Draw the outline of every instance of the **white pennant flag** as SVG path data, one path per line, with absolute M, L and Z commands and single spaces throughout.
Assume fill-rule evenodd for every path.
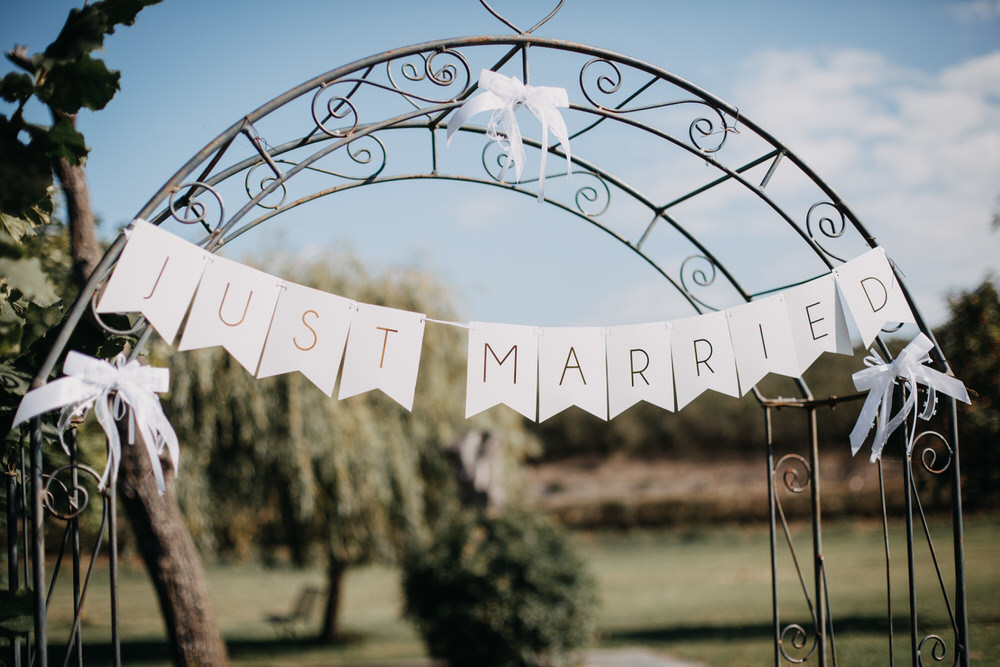
M 256 377 L 263 378 L 298 370 L 328 396 L 332 395 L 354 311 L 352 300 L 290 282 L 281 294 L 276 307 Z
M 203 249 L 138 218 L 126 232 L 128 239 L 114 270 L 103 291 L 97 307 L 97 313 L 113 313 L 140 312 L 168 344 L 172 344 L 200 280 L 210 254 Z
M 674 397 L 672 363 L 670 352 L 670 324 L 665 322 L 613 327 L 608 332 L 606 342 L 607 351 L 608 385 L 610 418 L 614 418 L 641 400 L 671 411 L 674 411 Z
M 681 409 L 706 390 L 711 389 L 738 398 L 740 394 L 734 352 L 725 313 L 721 311 L 673 321 L 673 328 L 671 332 L 671 348 L 676 388 L 677 410 Z
M 472 322 L 469 331 L 467 377 L 466 418 L 501 403 L 505 404 L 534 422 L 537 416 L 538 362 L 538 330 L 534 327 L 526 326 Z
M 734 351 L 741 394 L 745 394 L 770 372 L 796 378 L 800 373 L 795 351 L 795 346 L 783 297 L 778 295 L 740 305 L 726 311 Z
M 425 325 L 425 315 L 421 314 L 368 304 L 357 304 L 358 311 L 353 318 L 347 342 L 339 393 L 341 399 L 376 389 L 380 390 L 408 410 L 412 409 Z
M 880 246 L 834 269 L 837 284 L 861 336 L 865 347 L 869 347 L 886 323 L 915 323 L 915 319 L 884 250 Z
M 853 351 L 843 306 L 838 296 L 835 278 L 831 273 L 789 289 L 782 293 L 797 357 L 798 367 L 796 375 L 801 375 L 824 352 L 852 355 Z
M 276 277 L 228 259 L 214 255 L 206 267 L 189 315 L 178 349 L 182 351 L 221 345 L 245 368 L 253 375 L 256 370 L 282 284 Z
M 543 421 L 573 405 L 604 419 L 608 418 L 607 376 L 604 328 L 589 327 L 583 328 L 541 328 L 539 340 L 539 421 Z

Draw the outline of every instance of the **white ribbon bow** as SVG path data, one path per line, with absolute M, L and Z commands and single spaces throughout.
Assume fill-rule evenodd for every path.
M 487 136 L 498 143 L 507 153 L 507 159 L 500 173 L 500 180 L 504 181 L 509 167 L 513 163 L 515 171 L 515 179 L 519 182 L 526 159 L 520 129 L 515 117 L 515 112 L 519 106 L 525 106 L 541 122 L 542 130 L 538 200 L 542 201 L 544 194 L 545 170 L 548 147 L 548 136 L 550 129 L 566 152 L 568 177 L 571 170 L 571 155 L 567 128 L 558 108 L 569 106 L 568 94 L 565 88 L 523 85 L 519 79 L 483 69 L 479 79 L 479 86 L 482 92 L 464 103 L 449 120 L 447 128 L 447 137 L 449 144 L 453 135 L 469 118 L 481 112 L 491 110 L 492 114 L 486 130 Z M 497 131 L 498 125 L 502 127 L 506 139 Z
M 852 455 L 857 453 L 872 427 L 876 427 L 872 448 L 871 462 L 878 460 L 890 434 L 905 421 L 915 404 L 918 385 L 923 384 L 928 390 L 927 401 L 918 416 L 926 421 L 935 413 L 937 400 L 936 392 L 940 391 L 966 403 L 971 402 L 963 383 L 957 379 L 924 365 L 930 358 L 929 353 L 934 345 L 925 334 L 919 333 L 902 351 L 894 361 L 887 363 L 873 350 L 865 362 L 869 367 L 852 374 L 856 389 L 869 391 L 856 424 L 850 435 Z M 890 418 L 892 410 L 892 395 L 897 378 L 903 381 L 906 394 L 903 406 Z M 913 442 L 912 436 L 907 445 L 907 456 L 912 452 Z
M 99 487 L 102 491 L 113 473 L 116 477 L 122 452 L 115 414 L 126 407 L 130 407 L 129 444 L 134 444 L 134 426 L 138 426 L 146 446 L 159 492 L 165 493 L 165 485 L 159 454 L 166 445 L 176 469 L 179 461 L 179 447 L 176 434 L 163 412 L 156 393 L 169 390 L 169 369 L 141 366 L 137 360 L 126 362 L 124 354 L 117 355 L 112 363 L 70 350 L 63 366 L 66 376 L 28 392 L 21 401 L 12 428 L 51 409 L 63 408 L 58 423 L 60 443 L 69 454 L 62 435 L 73 418 L 84 415 L 92 407 L 109 441 L 109 456 Z M 114 392 L 114 405 L 109 407 L 109 398 Z

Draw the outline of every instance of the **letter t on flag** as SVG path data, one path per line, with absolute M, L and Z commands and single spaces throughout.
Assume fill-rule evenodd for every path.
M 425 314 L 366 304 L 358 304 L 358 312 L 353 318 L 348 336 L 338 398 L 342 399 L 374 389 L 380 389 L 388 396 L 408 410 L 412 410 L 425 325 Z
M 470 324 L 469 336 L 467 376 L 466 418 L 501 403 L 506 405 L 533 421 L 537 419 L 538 356 L 538 339 L 536 327 L 474 322 Z

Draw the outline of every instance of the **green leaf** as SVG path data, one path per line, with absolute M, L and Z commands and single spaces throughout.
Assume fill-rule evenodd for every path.
M 0 258 L 0 275 L 6 276 L 6 282 L 12 289 L 20 292 L 25 299 L 43 308 L 51 306 L 58 301 L 58 297 L 38 257 L 30 257 L 21 259 Z
M 123 25 L 130 26 L 134 24 L 138 12 L 148 6 L 158 4 L 161 0 L 104 0 L 94 3 L 105 15 L 107 19 L 108 34 L 113 34 L 115 25 Z
M 51 162 L 48 153 L 48 143 L 47 138 L 41 142 L 35 141 L 32 129 L 22 123 L 13 123 L 0 114 L 0 212 L 21 217 L 29 216 L 32 210 L 50 196 L 49 189 L 52 184 Z M 27 145 L 21 142 L 18 136 L 21 129 L 28 130 L 34 138 L 31 143 Z
M 33 94 L 35 87 L 33 78 L 27 74 L 16 72 L 10 72 L 0 80 L 0 96 L 3 100 L 13 103 L 28 99 Z
M 55 65 L 47 74 L 37 92 L 38 98 L 53 108 L 70 115 L 75 114 L 83 107 L 93 110 L 103 109 L 119 90 L 120 72 L 108 69 L 105 62 L 85 55 L 74 61 Z
M 30 589 L 21 587 L 13 591 L 0 589 L 0 629 L 15 633 L 29 633 L 34 627 L 34 599 Z
M 22 256 L 23 252 L 17 252 L 12 255 L 8 247 L 11 241 L 15 244 L 19 244 L 22 238 L 33 232 L 34 225 L 30 221 L 14 216 L 6 215 L 0 212 L 0 231 L 6 234 L 10 239 L 0 236 L 0 245 L 3 249 L 0 252 L 0 256 Z
M 103 11 L 95 5 L 89 5 L 80 9 L 72 8 L 59 35 L 44 51 L 44 57 L 54 63 L 74 61 L 94 50 L 101 48 L 108 28 L 107 19 Z
M 84 137 L 74 126 L 70 120 L 63 118 L 56 122 L 44 137 L 46 155 L 51 159 L 64 158 L 74 165 L 79 165 L 83 163 L 89 151 L 85 143 Z

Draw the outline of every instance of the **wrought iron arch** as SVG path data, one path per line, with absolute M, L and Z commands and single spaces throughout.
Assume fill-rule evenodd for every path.
M 514 183 L 500 182 L 495 142 L 467 140 L 486 135 L 486 127 L 466 125 L 456 146 L 444 151 L 445 126 L 450 115 L 477 91 L 477 72 L 483 68 L 517 75 L 526 82 L 557 86 L 569 80 L 571 103 L 565 113 L 576 148 L 569 163 L 570 186 L 554 177 L 565 174 L 566 151 L 525 138 L 528 149 L 551 153 L 545 203 L 609 235 L 666 280 L 695 314 L 752 300 L 807 281 L 830 270 L 850 256 L 879 244 L 846 202 L 795 153 L 739 109 L 658 66 L 592 46 L 533 35 L 559 8 L 529 30 L 518 29 L 483 1 L 483 5 L 516 33 L 437 40 L 384 52 L 335 68 L 283 93 L 237 121 L 187 161 L 137 212 L 136 217 L 179 230 L 200 227 L 198 243 L 213 252 L 281 215 L 332 195 L 366 186 L 427 179 L 475 184 L 536 197 L 537 176 Z M 816 397 L 800 377 L 797 399 L 771 398 L 753 390 L 764 411 L 769 488 L 775 662 L 837 662 L 822 546 L 816 412 L 858 397 Z M 683 206 L 724 192 L 764 211 L 778 231 L 794 241 L 808 260 L 796 275 L 751 288 L 746 282 L 755 272 L 743 272 L 684 221 Z M 610 132 L 640 138 L 681 164 L 708 168 L 709 177 L 675 191 L 651 192 L 622 176 L 607 152 L 587 145 L 590 138 Z M 950 401 L 948 435 L 928 434 L 949 456 L 935 468 L 931 447 L 917 454 L 926 471 L 950 475 L 954 498 L 955 588 L 952 596 L 941 578 L 941 589 L 953 627 L 954 664 L 969 664 L 955 403 Z M 43 515 L 63 516 L 47 504 L 55 474 L 42 471 L 40 430 L 31 437 L 32 501 L 27 508 L 32 534 L 32 575 L 37 607 L 35 641 L 44 664 L 45 626 Z M 124 232 L 115 239 L 72 309 L 32 385 L 44 385 L 127 242 Z M 936 635 L 920 638 L 916 616 L 912 562 L 915 516 L 928 531 L 908 458 L 903 466 L 910 573 L 910 634 L 913 664 L 923 664 L 922 648 L 929 641 L 936 661 L 949 643 Z M 782 492 L 811 492 L 813 578 L 810 584 L 800 567 L 781 501 Z M 776 551 L 783 535 L 794 560 L 811 627 L 781 620 Z M 771 427 L 772 413 L 779 408 L 801 409 L 809 416 L 808 450 L 775 459 Z M 407 159 L 419 154 L 424 168 L 394 169 L 392 148 L 404 144 Z M 140 318 L 128 333 L 139 337 L 132 356 L 137 355 L 152 332 Z M 664 230 L 670 234 L 670 252 L 654 249 L 653 239 Z M 922 332 L 932 335 L 896 271 Z M 631 231 L 623 231 L 618 207 L 633 212 Z M 949 367 L 936 345 L 932 359 L 945 371 Z M 796 186 L 776 191 L 771 184 L 782 178 Z M 882 336 L 878 342 L 884 356 L 891 352 Z M 115 514 L 105 510 L 113 537 Z M 941 568 L 932 546 L 929 551 L 940 574 Z M 8 531 L 16 529 L 17 520 L 8 518 Z M 72 461 L 68 467 L 94 474 Z

